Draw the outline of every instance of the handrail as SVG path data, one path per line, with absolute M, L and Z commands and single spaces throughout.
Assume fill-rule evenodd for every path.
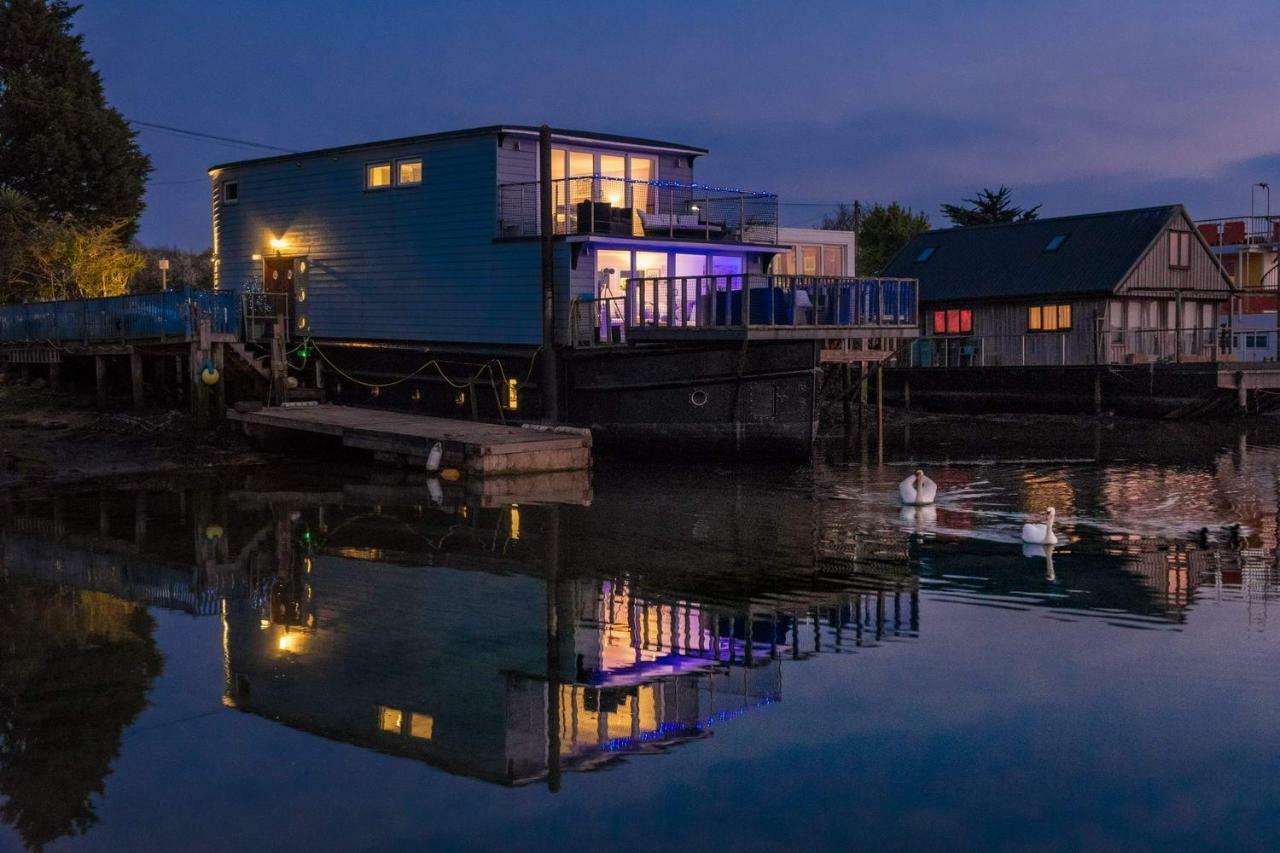
M 38 302 L 0 306 L 0 342 L 14 343 L 27 342 L 75 343 L 112 342 L 174 338 L 189 339 L 195 335 L 200 319 L 209 319 L 213 333 L 237 334 L 240 324 L 240 307 L 235 293 L 186 289 L 160 292 L 64 301 Z
M 632 237 L 657 236 L 715 242 L 723 241 L 777 244 L 778 198 L 775 194 L 660 180 L 645 181 L 596 174 L 551 180 L 553 197 L 553 233 L 558 235 L 579 234 L 614 234 Z M 523 182 L 499 185 L 497 237 L 528 237 L 541 235 L 540 182 Z
M 822 277 L 744 274 L 629 278 L 625 283 L 627 328 L 700 329 L 743 329 L 756 327 L 829 328 L 861 328 L 914 327 L 918 325 L 918 283 L 915 279 Z
M 1141 364 L 1167 362 L 1232 360 L 1236 349 L 1229 328 L 1223 326 L 1177 329 L 1102 329 L 1092 333 L 1061 331 L 1003 335 L 933 335 L 920 337 L 912 344 L 907 367 L 1054 366 L 1100 364 Z M 1236 330 L 1235 335 L 1244 334 L 1244 330 Z

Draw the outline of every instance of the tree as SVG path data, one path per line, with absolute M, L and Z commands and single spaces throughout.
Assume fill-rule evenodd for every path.
M 867 208 L 858 200 L 849 205 L 839 205 L 835 213 L 824 217 L 822 227 L 831 230 L 852 230 L 857 234 L 856 251 L 856 269 L 858 274 L 873 276 L 881 274 L 891 258 L 917 234 L 930 230 L 930 221 L 926 214 L 916 212 L 895 202 L 888 205 L 876 203 Z
M 129 224 L 125 219 L 107 225 L 89 227 L 53 222 L 40 223 L 29 241 L 11 280 L 8 296 L 26 300 L 72 299 L 113 296 L 125 293 L 130 280 L 143 268 L 145 261 L 141 254 L 129 250 L 122 245 L 122 236 Z
M 136 143 L 135 134 L 121 114 L 106 103 L 99 74 L 84 51 L 82 36 L 71 32 L 71 20 L 78 8 L 62 0 L 0 0 L 0 139 L 0 182 L 29 196 L 39 218 L 94 227 L 126 222 L 119 235 L 127 242 L 135 233 L 151 162 Z
M 18 264 L 26 243 L 27 238 L 35 221 L 35 209 L 32 200 L 24 194 L 7 186 L 0 185 L 0 296 L 6 291 L 12 272 Z
M 1011 205 L 1011 190 L 1002 184 L 996 192 L 984 187 L 974 198 L 964 199 L 962 205 L 950 204 L 943 204 L 941 210 L 955 226 L 967 226 L 1031 221 L 1038 217 L 1038 211 L 1042 205 L 1038 205 L 1026 209 Z

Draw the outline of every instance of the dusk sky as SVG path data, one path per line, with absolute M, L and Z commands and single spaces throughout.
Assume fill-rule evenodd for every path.
M 985 186 L 1010 185 L 1018 204 L 1044 203 L 1043 216 L 1182 201 L 1197 218 L 1249 213 L 1251 183 L 1268 180 L 1280 194 L 1280 114 L 1273 63 L 1277 2 L 971 2 L 904 0 L 892 3 L 566 2 L 550 3 L 299 2 L 88 0 L 75 20 L 104 79 L 108 98 L 126 117 L 297 150 L 490 124 L 540 124 L 666 139 L 712 149 L 696 168 L 699 181 L 778 192 L 787 224 L 814 224 L 838 200 L 901 201 L 944 224 L 937 208 Z M 208 165 L 267 153 L 143 128 L 139 138 L 154 164 L 140 236 L 145 244 L 204 249 L 210 244 Z

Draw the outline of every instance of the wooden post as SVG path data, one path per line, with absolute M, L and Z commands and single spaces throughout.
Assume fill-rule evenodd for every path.
M 211 325 L 209 319 L 200 319 L 198 330 L 198 340 L 192 343 L 191 351 L 190 378 L 192 390 L 192 404 L 195 427 L 200 431 L 209 427 L 210 387 L 202 381 L 201 376 L 206 362 L 210 359 L 211 345 Z
M 23 385 L 28 385 L 30 382 L 30 364 L 24 360 L 20 365 L 19 372 L 20 370 L 20 380 Z
M 285 360 L 284 331 L 285 316 L 277 315 L 273 330 L 270 370 L 271 376 L 271 394 L 277 405 L 288 400 L 287 367 Z
M 48 367 L 48 384 L 50 391 L 57 393 L 62 390 L 61 381 L 61 366 L 59 361 L 51 361 Z
M 145 405 L 145 397 L 143 375 L 143 362 L 141 353 L 135 347 L 131 347 L 129 355 L 133 405 L 135 409 L 142 409 Z
M 867 371 L 868 369 L 867 362 L 859 361 L 858 380 L 859 384 L 858 391 L 859 396 L 858 419 L 859 430 L 863 432 L 865 425 L 866 413 L 869 392 Z
M 881 435 L 883 432 L 884 418 L 884 398 L 883 394 L 884 388 L 883 361 L 877 365 L 876 374 L 877 430 Z
M 544 124 L 540 129 L 539 148 L 540 182 L 541 277 L 542 299 L 542 348 L 539 356 L 542 360 L 539 379 L 542 413 L 544 423 L 557 423 L 559 418 L 558 369 L 554 335 L 555 312 L 554 295 L 554 239 L 555 221 L 554 216 L 551 145 L 552 137 L 550 127 Z
M 180 354 L 173 357 L 173 363 L 174 367 L 172 388 L 173 390 L 173 404 L 175 408 L 181 405 L 183 394 L 183 390 L 186 384 L 184 381 L 183 358 Z
M 107 405 L 106 364 L 105 357 L 101 354 L 95 354 L 94 358 L 95 372 L 95 377 L 96 401 L 98 408 L 105 409 Z
M 905 410 L 909 412 L 911 409 L 910 382 L 908 374 L 904 374 L 903 383 L 904 406 Z
M 147 495 L 145 491 L 138 491 L 135 496 L 134 539 L 135 549 L 140 552 L 146 546 L 147 532 L 147 520 L 148 512 Z
M 216 343 L 213 349 L 213 359 L 215 368 L 219 374 L 218 384 L 214 387 L 215 405 L 213 417 L 216 422 L 221 422 L 225 419 L 226 411 L 226 383 L 224 343 Z
M 843 421 L 847 426 L 853 423 L 853 400 L 854 386 L 853 369 L 851 363 L 847 363 L 843 365 L 843 398 L 842 404 L 843 414 Z
M 1102 380 L 1102 372 L 1099 368 L 1094 375 L 1094 385 L 1093 392 L 1094 412 L 1095 416 L 1100 416 L 1103 411 Z
M 1248 393 L 1244 378 L 1244 373 L 1241 371 L 1237 371 L 1235 376 L 1237 388 L 1237 401 L 1239 414 L 1243 415 L 1247 414 L 1248 408 Z

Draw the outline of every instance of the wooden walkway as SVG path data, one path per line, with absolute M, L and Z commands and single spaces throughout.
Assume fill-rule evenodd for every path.
M 372 451 L 381 458 L 423 466 L 434 444 L 440 441 L 444 454 L 441 467 L 453 467 L 481 476 L 523 474 L 587 469 L 590 465 L 592 440 L 589 431 L 548 431 L 336 405 L 266 408 L 248 413 L 228 411 L 227 418 L 243 423 L 248 433 L 270 430 L 294 431 L 335 437 L 346 447 Z

